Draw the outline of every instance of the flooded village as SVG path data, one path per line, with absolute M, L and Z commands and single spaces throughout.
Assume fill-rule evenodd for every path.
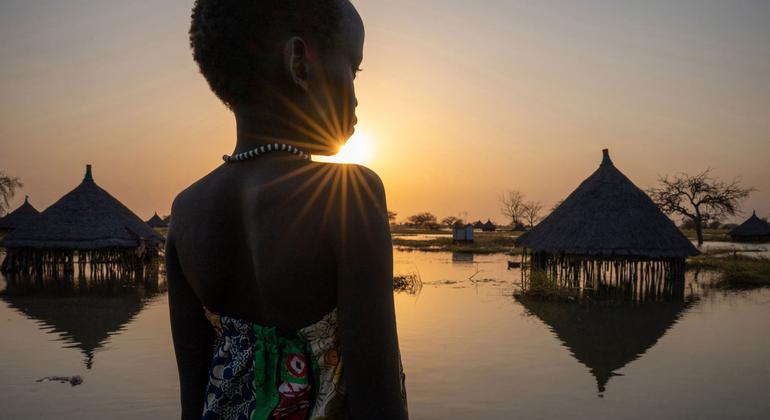
M 452 216 L 440 224 L 429 212 L 392 225 L 394 249 L 394 292 L 412 415 L 421 419 L 470 418 L 573 418 L 575 405 L 581 407 L 581 418 L 759 418 L 770 411 L 765 395 L 770 391 L 767 322 L 770 317 L 770 274 L 768 269 L 770 225 L 754 213 L 741 225 L 699 230 L 701 235 L 676 225 L 650 191 L 641 189 L 619 169 L 605 149 L 598 168 L 547 215 L 526 222 L 520 212 L 506 225 L 489 221 L 470 223 Z M 89 164 L 80 183 L 48 208 L 37 210 L 29 198 L 0 220 L 2 255 L 0 282 L 0 321 L 6 337 L 2 344 L 5 391 L 0 401 L 9 418 L 51 415 L 74 419 L 80 413 L 128 418 L 140 413 L 155 418 L 178 417 L 176 374 L 170 335 L 163 263 L 163 240 L 170 220 L 155 213 L 144 221 L 96 182 L 95 170 Z M 444 373 L 453 370 L 452 381 Z
M 0 419 L 165 419 L 226 418 L 320 420 L 527 420 L 770 419 L 770 10 L 770 1 L 610 1 L 202 0 L 133 2 L 4 0 L 0 4 L 0 334 Z

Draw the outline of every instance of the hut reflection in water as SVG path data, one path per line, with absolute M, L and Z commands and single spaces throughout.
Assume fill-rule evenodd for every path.
M 151 270 L 155 274 L 139 279 L 129 277 L 119 278 L 75 276 L 53 278 L 22 276 L 10 274 L 6 277 L 6 288 L 0 292 L 0 298 L 13 308 L 39 324 L 42 329 L 59 336 L 64 348 L 76 348 L 83 352 L 86 369 L 92 369 L 95 353 L 105 346 L 111 336 L 122 331 L 128 323 L 132 321 L 153 298 L 166 291 L 165 281 L 158 270 Z
M 676 298 L 670 296 L 671 300 L 641 303 L 609 304 L 604 305 L 596 304 L 589 305 L 549 301 L 521 296 L 515 297 L 524 307 L 529 315 L 535 316 L 548 326 L 576 360 L 587 367 L 596 380 L 599 396 L 603 396 L 610 378 L 623 375 L 618 371 L 642 356 L 653 347 L 696 301 L 695 298 Z

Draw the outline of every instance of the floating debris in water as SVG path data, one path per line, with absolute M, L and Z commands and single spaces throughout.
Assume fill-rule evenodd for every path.
M 415 273 L 411 273 L 407 274 L 399 275 L 394 276 L 394 290 L 397 292 L 404 292 L 413 295 L 418 293 L 422 288 L 423 284 L 419 275 Z
M 433 285 L 453 285 L 459 283 L 460 283 L 460 281 L 452 280 L 436 280 L 438 281 L 427 282 L 424 284 Z
M 500 282 L 496 279 L 488 278 L 484 278 L 476 280 L 471 280 L 471 282 L 475 284 L 478 283 L 498 283 Z
M 75 375 L 70 377 L 62 376 L 52 376 L 46 377 L 36 380 L 36 382 L 53 382 L 68 383 L 72 386 L 76 386 L 83 383 L 83 379 L 80 375 Z

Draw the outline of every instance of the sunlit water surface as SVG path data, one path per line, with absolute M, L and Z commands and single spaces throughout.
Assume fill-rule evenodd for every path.
M 505 255 L 475 256 L 400 251 L 395 253 L 396 273 L 418 273 L 425 284 L 419 295 L 395 294 L 401 349 L 406 372 L 410 412 L 412 419 L 650 419 L 758 419 L 770 416 L 770 289 L 731 291 L 709 288 L 709 275 L 689 275 L 686 302 L 601 314 L 580 312 L 568 307 L 530 305 L 529 310 L 511 296 L 521 275 L 517 270 L 507 270 Z M 0 375 L 0 418 L 18 419 L 147 418 L 178 418 L 177 379 L 169 328 L 166 293 L 144 293 L 144 297 L 115 299 L 0 298 Z M 52 375 L 81 375 L 85 381 L 80 386 L 35 380 Z

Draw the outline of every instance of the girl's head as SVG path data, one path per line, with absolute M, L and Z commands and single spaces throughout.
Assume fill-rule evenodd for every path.
M 214 93 L 235 113 L 264 112 L 267 106 L 270 114 L 307 139 L 306 150 L 318 154 L 333 154 L 352 134 L 356 122 L 355 109 L 357 104 L 353 82 L 362 59 L 364 36 L 363 22 L 349 0 L 196 0 L 193 10 L 190 40 L 195 60 Z

